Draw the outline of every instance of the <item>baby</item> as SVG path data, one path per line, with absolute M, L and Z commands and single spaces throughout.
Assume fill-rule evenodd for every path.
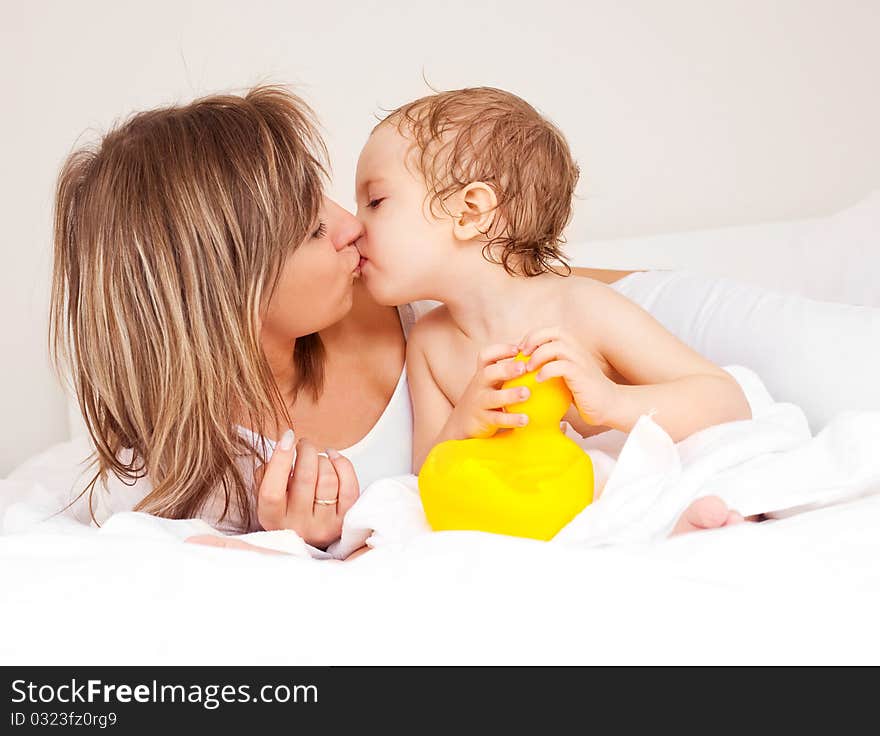
M 561 132 L 520 97 L 494 88 L 472 88 L 426 96 L 395 110 L 374 129 L 358 161 L 356 189 L 358 213 L 366 232 L 357 244 L 362 256 L 361 275 L 375 300 L 391 306 L 428 298 L 444 303 L 417 322 L 407 346 L 407 370 L 414 411 L 413 471 L 417 473 L 431 448 L 441 441 L 486 436 L 528 423 L 528 416 L 503 410 L 529 396 L 526 388 L 500 389 L 502 382 L 540 367 L 538 380 L 561 376 L 574 396 L 565 420 L 584 437 L 612 428 L 629 433 L 640 416 L 648 413 L 676 441 L 711 425 L 751 417 L 744 393 L 730 375 L 682 343 L 639 307 L 603 283 L 570 274 L 561 247 L 579 171 Z M 743 520 L 715 496 L 696 500 L 682 516 L 673 532 L 724 526 Z M 530 357 L 528 364 L 511 360 L 519 351 Z

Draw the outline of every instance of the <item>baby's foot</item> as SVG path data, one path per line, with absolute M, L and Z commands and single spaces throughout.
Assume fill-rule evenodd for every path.
M 714 529 L 734 525 L 744 521 L 743 516 L 737 512 L 729 509 L 723 500 L 716 496 L 706 496 L 697 499 L 684 511 L 670 534 L 672 536 L 697 531 Z

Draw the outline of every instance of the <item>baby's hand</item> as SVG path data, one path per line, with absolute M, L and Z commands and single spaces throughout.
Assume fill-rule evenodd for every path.
M 575 340 L 559 328 L 553 327 L 534 331 L 525 336 L 520 344 L 521 352 L 531 357 L 526 365 L 528 371 L 540 369 L 536 377 L 538 382 L 555 377 L 563 378 L 572 394 L 575 406 L 582 419 L 590 425 L 599 426 L 611 426 L 620 397 L 617 385 L 602 372 L 595 360 L 579 348 Z
M 442 435 L 458 439 L 486 438 L 495 434 L 499 428 L 521 427 L 528 423 L 528 417 L 523 414 L 513 414 L 502 411 L 503 407 L 521 402 L 528 398 L 529 390 L 524 387 L 500 389 L 502 383 L 525 373 L 525 363 L 511 360 L 519 351 L 514 345 L 494 345 L 482 350 L 478 357 L 477 370 L 451 414 Z

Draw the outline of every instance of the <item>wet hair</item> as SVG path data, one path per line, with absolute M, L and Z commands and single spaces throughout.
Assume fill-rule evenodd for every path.
M 572 201 L 579 176 L 579 169 L 560 130 L 525 101 L 512 93 L 489 87 L 478 87 L 435 93 L 410 102 L 392 111 L 379 125 L 392 124 L 413 143 L 416 168 L 426 180 L 432 209 L 470 183 L 480 181 L 493 186 L 497 199 L 497 214 L 483 250 L 485 258 L 502 265 L 508 273 L 531 276 L 563 268 L 570 273 L 562 248 L 565 242 L 563 232 L 572 216 Z

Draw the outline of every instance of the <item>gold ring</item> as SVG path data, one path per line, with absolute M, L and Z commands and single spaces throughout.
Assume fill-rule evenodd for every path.
M 329 506 L 338 504 L 338 498 L 330 500 L 322 499 L 315 499 L 313 503 L 320 505 L 324 505 Z

